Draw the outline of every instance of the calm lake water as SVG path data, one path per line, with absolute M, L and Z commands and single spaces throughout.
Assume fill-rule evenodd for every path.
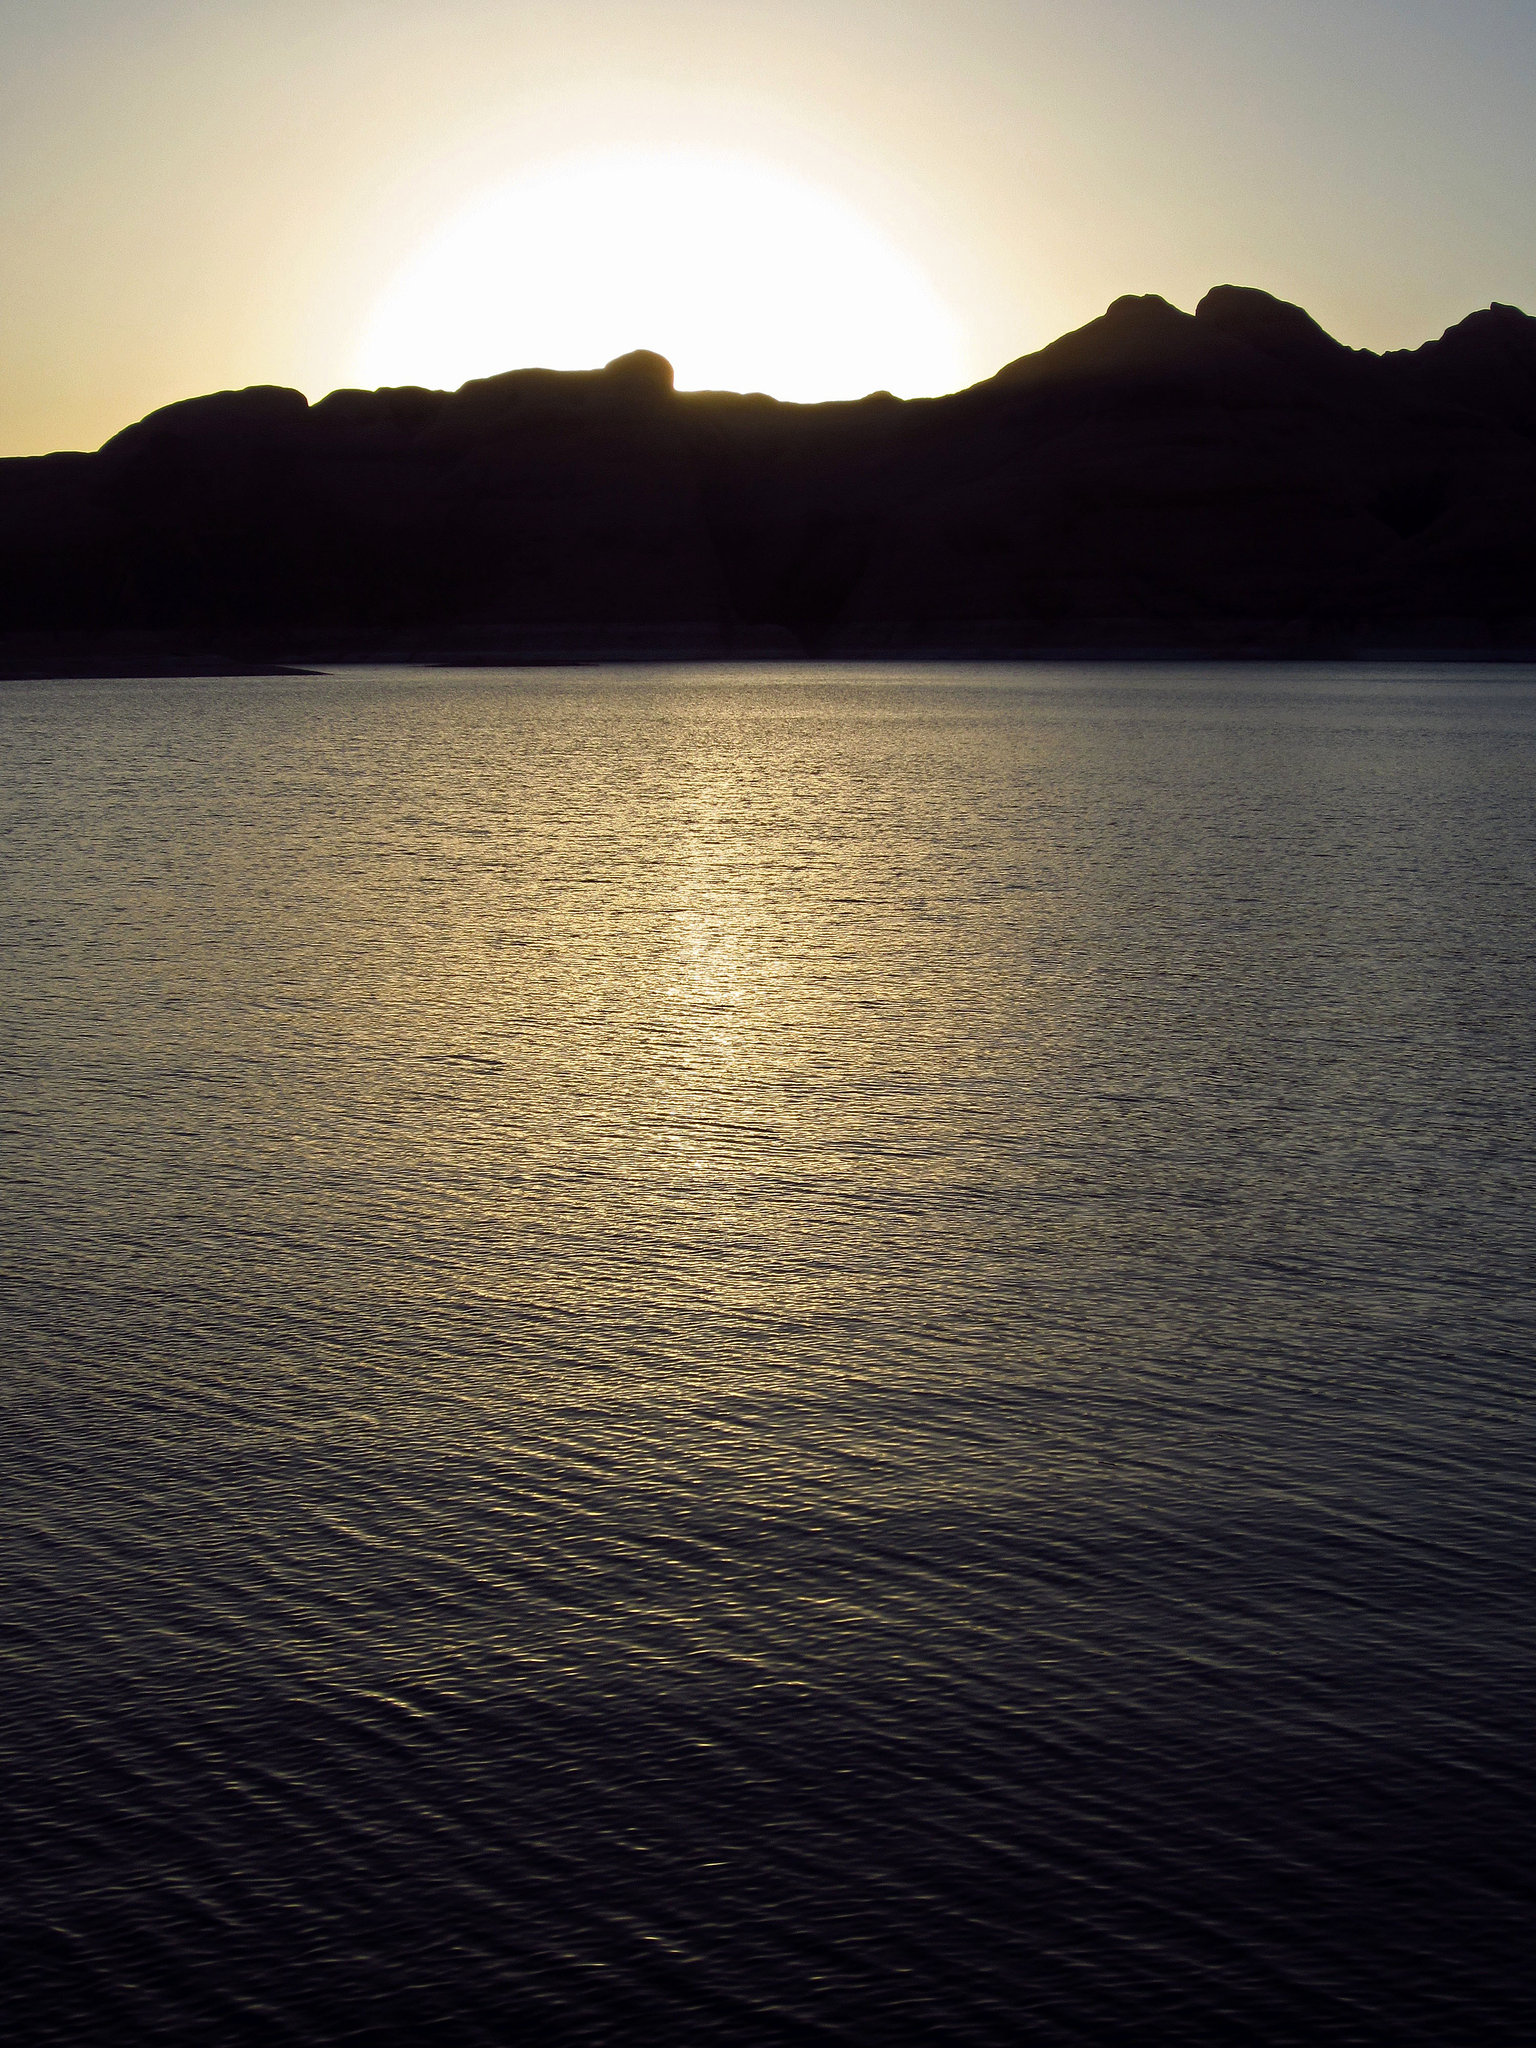
M 12 685 L 0 690 L 0 1258 L 7 2039 L 32 2043 L 1427 2043 L 1528 2039 L 1535 1810 L 1536 672 L 1515 669 L 950 666 L 345 673 L 290 679 Z

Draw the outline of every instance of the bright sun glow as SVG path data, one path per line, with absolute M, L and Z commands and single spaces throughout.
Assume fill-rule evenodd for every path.
M 840 198 L 766 164 L 721 154 L 617 152 L 556 162 L 479 197 L 414 255 L 376 303 L 363 338 L 358 370 L 367 385 L 410 383 L 452 389 L 467 379 L 519 367 L 590 368 L 636 348 L 656 349 L 673 363 L 679 387 L 757 390 L 795 401 L 856 396 L 884 387 L 904 397 L 952 390 L 967 380 L 961 330 L 919 268 Z

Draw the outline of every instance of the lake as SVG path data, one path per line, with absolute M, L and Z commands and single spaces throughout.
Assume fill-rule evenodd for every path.
M 1535 1813 L 1536 671 L 1520 668 L 958 664 L 429 671 L 0 686 L 0 1389 L 4 1428 L 5 2030 L 16 2043 L 1426 2043 L 1528 2039 Z

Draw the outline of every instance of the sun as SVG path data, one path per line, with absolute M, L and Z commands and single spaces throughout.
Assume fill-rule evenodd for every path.
M 962 328 L 918 265 L 840 197 L 770 164 L 721 152 L 628 150 L 557 160 L 482 194 L 441 228 L 401 267 L 373 308 L 361 339 L 358 367 L 361 382 L 455 388 L 465 380 L 520 367 L 589 368 L 641 346 L 669 357 L 680 388 L 758 391 L 800 401 L 857 396 L 882 387 L 904 397 L 951 391 L 967 381 Z

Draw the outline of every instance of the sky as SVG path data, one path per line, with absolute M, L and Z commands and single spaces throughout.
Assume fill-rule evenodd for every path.
M 1187 308 L 1219 281 L 1256 285 L 1298 302 L 1352 346 L 1413 347 L 1493 299 L 1536 309 L 1536 9 L 1531 0 L 598 0 L 23 0 L 0 3 L 0 455 L 91 447 L 152 408 L 195 393 L 262 382 L 322 393 L 358 381 L 436 381 L 566 355 L 596 363 L 630 345 L 670 353 L 683 383 L 736 381 L 802 398 L 966 383 L 1086 321 L 1124 292 L 1156 292 Z

